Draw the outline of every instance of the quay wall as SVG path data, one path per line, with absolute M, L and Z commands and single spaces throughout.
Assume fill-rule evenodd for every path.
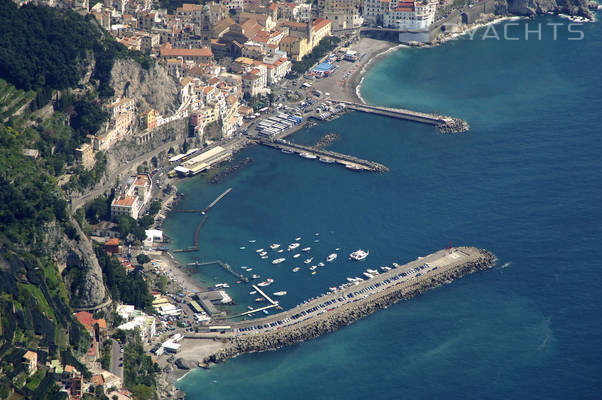
M 249 353 L 274 350 L 315 338 L 326 333 L 330 333 L 403 300 L 407 300 L 419 295 L 428 290 L 449 283 L 466 275 L 493 267 L 495 263 L 494 254 L 479 248 L 479 257 L 475 259 L 446 270 L 427 279 L 419 280 L 407 287 L 402 288 L 394 286 L 374 296 L 369 297 L 315 317 L 296 325 L 288 326 L 279 330 L 253 335 L 247 335 L 237 336 L 229 340 L 225 348 L 204 358 L 203 363 L 216 363 L 225 361 L 245 353 Z

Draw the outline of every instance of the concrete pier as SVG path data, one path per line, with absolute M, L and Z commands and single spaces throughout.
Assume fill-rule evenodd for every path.
M 361 159 L 353 156 L 308 146 L 301 145 L 291 142 L 279 139 L 274 140 L 260 139 L 259 143 L 268 147 L 289 151 L 295 154 L 307 154 L 315 156 L 317 160 L 322 159 L 332 163 L 336 162 L 337 163 L 343 165 L 349 169 L 358 171 L 385 172 L 390 171 L 387 167 L 377 162 Z
M 406 300 L 434 287 L 449 283 L 468 274 L 490 268 L 495 264 L 495 257 L 488 251 L 472 247 L 458 247 L 444 249 L 404 264 L 393 263 L 391 270 L 379 274 L 370 279 L 365 279 L 354 284 L 346 283 L 334 291 L 313 299 L 288 310 L 257 319 L 231 323 L 232 331 L 224 333 L 215 334 L 214 338 L 229 339 L 230 343 L 225 349 L 210 357 L 205 361 L 218 362 L 248 352 L 271 350 L 288 345 L 301 342 L 338 329 L 401 300 Z M 185 337 L 195 338 L 195 334 L 190 334 Z
M 405 109 L 374 106 L 370 105 L 343 101 L 336 101 L 344 105 L 349 109 L 357 111 L 380 115 L 422 123 L 437 126 L 442 133 L 457 133 L 469 131 L 469 124 L 465 121 L 461 119 L 435 114 L 424 113 Z

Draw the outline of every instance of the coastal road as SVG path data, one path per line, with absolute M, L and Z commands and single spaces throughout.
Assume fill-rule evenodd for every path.
M 120 350 L 120 346 L 118 342 L 112 339 L 111 354 L 111 359 L 110 372 L 119 377 L 123 382 L 123 362 L 122 358 L 123 354 Z

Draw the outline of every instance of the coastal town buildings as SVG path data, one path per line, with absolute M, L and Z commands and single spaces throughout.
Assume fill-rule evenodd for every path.
M 133 305 L 118 305 L 116 312 L 126 321 L 116 328 L 126 331 L 136 331 L 139 333 L 142 340 L 152 339 L 156 332 L 156 321 L 154 317 L 150 316 L 139 310 L 135 310 Z
M 126 215 L 131 217 L 137 219 L 143 207 L 150 201 L 152 190 L 152 181 L 148 175 L 140 174 L 128 180 L 128 188 L 120 193 L 117 193 L 111 204 L 111 213 L 112 219 L 122 215 Z
M 427 31 L 434 22 L 438 2 L 434 0 L 424 0 L 420 1 L 412 0 L 405 0 L 398 2 L 394 2 L 387 0 L 365 0 L 363 12 L 363 16 L 366 22 L 372 24 L 404 31 Z

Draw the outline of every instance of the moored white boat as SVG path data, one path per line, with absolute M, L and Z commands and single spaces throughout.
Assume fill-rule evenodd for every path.
M 287 259 L 283 258 L 279 258 L 274 260 L 273 259 L 272 264 L 278 264 L 283 262 Z
M 369 251 L 365 251 L 360 249 L 356 251 L 351 253 L 349 256 L 350 259 L 358 261 L 364 260 L 369 254 Z
M 264 249 L 262 248 L 258 249 L 255 251 L 258 253 L 260 253 L 264 252 Z
M 311 250 L 311 247 L 306 247 L 302 249 L 303 252 L 307 252 Z
M 327 262 L 331 262 L 335 260 L 336 259 L 338 255 L 335 253 L 333 253 L 329 255 L 326 259 Z
M 289 245 L 287 250 L 290 251 L 295 249 L 299 247 L 300 245 L 300 244 L 296 242 L 294 243 L 293 243 Z
M 300 257 L 301 254 L 297 253 L 298 254 L 293 255 L 293 258 L 297 258 Z
M 270 278 L 267 279 L 257 284 L 257 286 L 263 287 L 268 286 L 274 282 L 274 280 Z
M 280 247 L 280 244 L 275 243 L 271 245 L 270 244 L 270 249 L 274 250 Z
M 318 157 L 312 154 L 307 153 L 303 152 L 305 153 L 299 153 L 300 157 L 308 159 L 315 159 Z
M 305 260 L 304 263 L 307 264 L 311 263 L 313 259 L 313 257 L 310 258 Z
M 300 267 L 296 267 L 291 271 L 296 272 L 298 272 L 300 269 Z
M 276 296 L 283 296 L 287 294 L 287 291 L 277 291 L 279 292 L 274 292 L 273 295 Z

